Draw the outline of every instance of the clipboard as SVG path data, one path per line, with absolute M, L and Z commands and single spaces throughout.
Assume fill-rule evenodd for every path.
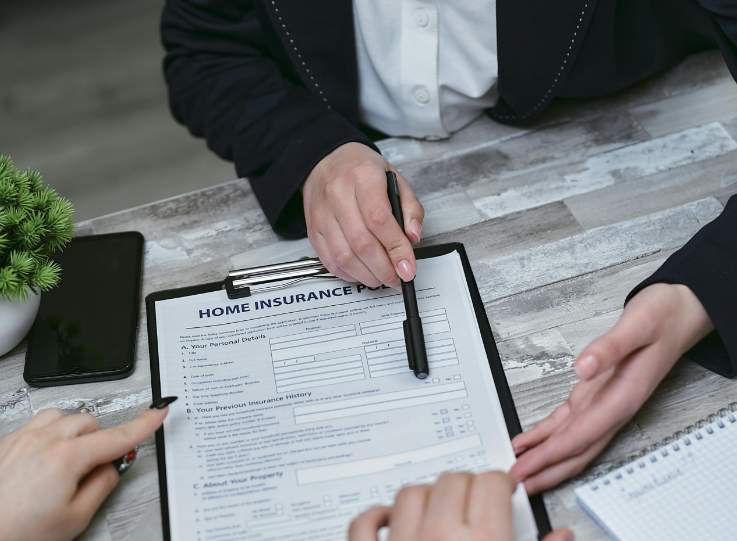
M 282 288 L 307 279 L 316 278 L 327 279 L 327 270 L 316 258 L 282 264 L 232 271 L 224 281 L 203 284 L 151 293 L 146 298 L 147 320 L 153 400 L 161 398 L 156 312 L 155 303 L 159 301 L 202 294 L 225 289 L 228 293 L 229 298 L 240 298 L 258 292 Z M 416 259 L 422 259 L 443 256 L 455 251 L 459 254 L 482 339 L 506 424 L 510 439 L 522 432 L 517 413 L 488 320 L 463 243 L 449 243 L 415 249 Z M 164 431 L 163 427 L 155 433 L 162 519 L 163 537 L 165 541 L 171 541 Z M 539 540 L 551 532 L 551 527 L 542 496 L 538 495 L 528 497 L 537 527 Z M 283 283 L 270 285 L 263 285 L 278 281 Z M 251 289 L 260 284 L 261 288 Z

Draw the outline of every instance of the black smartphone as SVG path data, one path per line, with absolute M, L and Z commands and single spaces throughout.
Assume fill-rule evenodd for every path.
M 61 280 L 58 287 L 42 294 L 38 315 L 29 334 L 24 373 L 24 378 L 30 385 L 42 387 L 120 379 L 130 375 L 134 367 L 139 311 L 143 253 L 143 236 L 136 231 L 73 238 L 64 250 L 52 256 L 61 267 Z

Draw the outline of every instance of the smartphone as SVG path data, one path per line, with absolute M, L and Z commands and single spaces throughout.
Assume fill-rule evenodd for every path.
M 63 251 L 54 254 L 53 258 L 61 267 L 61 280 L 58 287 L 42 294 L 39 312 L 30 332 L 25 361 L 24 378 L 30 385 L 40 387 L 113 380 L 128 377 L 134 368 L 141 288 L 143 252 L 143 236 L 136 231 L 74 238 Z

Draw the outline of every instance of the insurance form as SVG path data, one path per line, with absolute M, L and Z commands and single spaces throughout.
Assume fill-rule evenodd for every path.
M 416 284 L 430 367 L 430 377 L 419 381 L 408 367 L 402 329 L 405 314 L 401 293 L 384 287 L 375 289 L 336 280 L 315 280 L 233 301 L 222 291 L 156 302 L 161 394 L 179 396 L 164 424 L 166 472 L 171 538 L 176 541 L 292 540 L 344 541 L 350 520 L 372 505 L 391 504 L 398 490 L 409 484 L 434 482 L 443 472 L 509 470 L 515 458 L 457 251 L 443 256 L 419 260 Z M 537 539 L 537 530 L 529 502 L 521 486 L 514 496 L 514 523 L 518 541 Z

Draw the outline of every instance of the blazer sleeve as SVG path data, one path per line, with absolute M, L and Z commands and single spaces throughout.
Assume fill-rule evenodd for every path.
M 209 148 L 222 158 L 234 161 L 237 175 L 247 177 L 273 229 L 281 235 L 294 238 L 305 236 L 306 229 L 299 188 L 314 166 L 325 156 L 346 142 L 361 142 L 378 151 L 371 141 L 345 118 L 322 103 L 294 78 L 282 72 L 269 52 L 264 32 L 252 2 L 225 0 L 167 0 L 162 14 L 161 33 L 166 53 L 164 71 L 169 90 L 170 107 L 175 118 L 186 126 L 193 135 L 206 138 Z
M 705 10 L 709 12 L 714 22 L 715 32 L 715 38 L 718 45 L 728 67 L 733 77 L 737 80 L 737 3 L 732 0 L 696 0 Z
M 655 283 L 681 284 L 689 287 L 701 302 L 715 326 L 715 330 L 690 350 L 686 356 L 703 366 L 719 374 L 730 378 L 737 376 L 737 195 L 731 197 L 721 215 L 701 229 L 685 246 L 675 253 L 650 277 L 636 287 L 628 296 L 626 302 L 644 288 Z

